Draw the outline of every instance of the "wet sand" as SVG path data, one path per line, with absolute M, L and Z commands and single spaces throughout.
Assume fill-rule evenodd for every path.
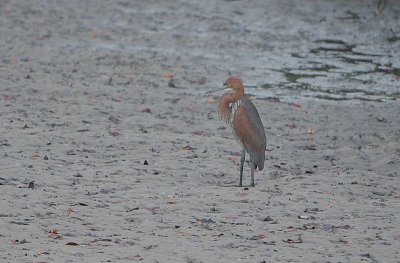
M 160 4 L 155 1 L 86 1 L 50 2 L 2 1 L 0 5 L 0 96 L 1 124 L 0 165 L 0 262 L 7 262 L 367 262 L 398 262 L 400 247 L 399 179 L 400 155 L 400 105 L 395 92 L 398 87 L 398 41 L 389 41 L 399 30 L 396 20 L 396 7 L 389 4 L 379 16 L 375 16 L 376 2 L 353 1 L 343 8 L 343 2 L 321 4 L 305 1 L 263 3 L 238 1 L 211 1 L 206 3 L 177 1 Z M 242 77 L 248 93 L 252 94 L 266 130 L 267 142 L 265 169 L 255 174 L 256 187 L 232 187 L 238 183 L 240 152 L 231 132 L 218 118 L 214 97 L 203 97 L 204 92 L 219 85 L 230 74 Z M 320 39 L 330 38 L 356 42 L 359 49 L 386 53 L 372 62 L 388 66 L 389 72 L 374 72 L 355 77 L 334 78 L 345 72 L 354 72 L 369 65 L 356 63 L 353 68 L 338 64 L 316 83 L 313 78 L 287 80 L 282 69 L 302 62 L 291 55 L 305 53 Z M 363 99 L 323 100 L 309 95 L 312 89 L 301 89 L 303 82 L 320 90 L 358 84 L 364 89 L 381 87 L 382 94 L 357 94 Z M 246 162 L 244 184 L 250 184 L 250 167 Z M 357 20 L 335 19 L 351 16 L 349 10 L 358 16 Z M 364 44 L 356 36 L 371 40 Z M 268 89 L 261 88 L 266 82 L 273 86 Z M 324 53 L 325 59 L 330 63 L 330 53 Z M 265 28 L 261 21 L 269 21 Z M 281 23 L 286 19 L 291 26 Z

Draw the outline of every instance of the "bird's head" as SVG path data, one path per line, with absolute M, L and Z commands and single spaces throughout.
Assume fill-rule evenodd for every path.
M 238 77 L 231 76 L 224 82 L 223 86 L 228 90 L 232 90 L 236 93 L 244 92 L 244 87 L 242 82 L 241 79 L 237 78 Z
M 223 83 L 222 87 L 206 92 L 206 94 L 208 94 L 220 91 L 230 91 L 234 93 L 240 94 L 242 97 L 244 94 L 244 87 L 242 82 L 239 78 L 232 76 L 231 76 Z

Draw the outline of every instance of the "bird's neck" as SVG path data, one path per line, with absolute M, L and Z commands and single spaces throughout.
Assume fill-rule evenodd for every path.
M 245 96 L 242 94 L 235 93 L 233 94 L 229 94 L 222 96 L 219 102 L 219 112 L 221 117 L 223 121 L 229 124 L 231 119 L 232 112 L 232 108 L 230 105 L 230 104 L 235 102 L 239 99 Z

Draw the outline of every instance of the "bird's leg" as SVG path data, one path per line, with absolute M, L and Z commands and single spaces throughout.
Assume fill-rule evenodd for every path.
M 243 172 L 243 168 L 245 160 L 245 151 L 243 148 L 242 153 L 242 154 L 240 162 L 240 175 L 239 186 L 242 186 L 242 180 Z
M 249 186 L 253 187 L 255 186 L 254 179 L 254 165 L 253 160 L 250 159 L 251 167 L 251 185 Z

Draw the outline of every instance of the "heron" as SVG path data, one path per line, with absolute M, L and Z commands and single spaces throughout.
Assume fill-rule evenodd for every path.
M 265 157 L 266 141 L 265 130 L 258 112 L 254 104 L 248 99 L 244 97 L 244 87 L 241 79 L 231 76 L 224 82 L 222 87 L 211 90 L 205 93 L 209 94 L 220 91 L 230 91 L 230 92 L 220 97 L 218 104 L 218 112 L 222 121 L 232 128 L 235 139 L 242 148 L 240 164 L 240 171 L 239 186 L 242 186 L 243 168 L 245 160 L 245 152 L 249 153 L 251 168 L 251 182 L 250 186 L 254 187 L 254 169 L 263 170 L 264 166 Z

